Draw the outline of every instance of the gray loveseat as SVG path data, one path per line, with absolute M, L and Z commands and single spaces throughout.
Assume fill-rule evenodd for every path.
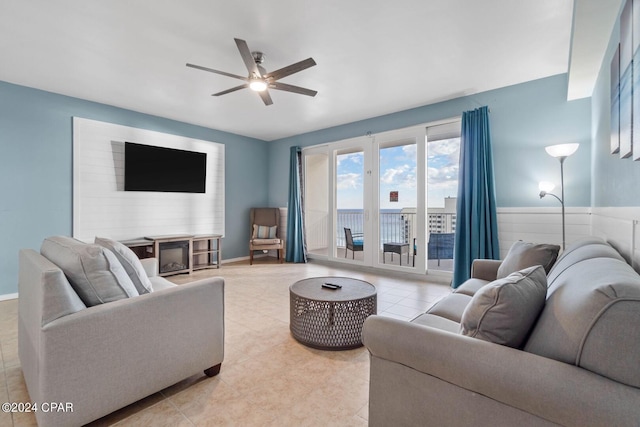
M 363 340 L 371 355 L 369 422 L 371 426 L 409 426 L 422 425 L 445 426 L 540 426 L 557 425 L 580 426 L 639 426 L 640 420 L 640 277 L 613 248 L 599 238 L 586 238 L 568 247 L 547 275 L 546 303 L 521 347 L 513 348 L 460 334 L 460 323 L 465 309 L 477 292 L 495 278 L 501 261 L 475 260 L 471 279 L 410 323 L 379 316 L 369 316 L 364 325 Z
M 113 294 L 94 293 L 106 301 L 89 307 L 76 291 L 59 266 L 43 255 L 31 249 L 24 249 L 19 252 L 19 356 L 31 402 L 48 405 L 35 413 L 39 426 L 79 426 L 99 418 L 195 374 L 204 372 L 209 376 L 217 374 L 223 361 L 224 343 L 224 282 L 222 278 L 209 278 L 178 286 L 156 275 L 158 268 L 156 259 L 143 260 L 140 272 L 152 287 L 152 291 L 136 296 L 121 296 L 116 301 Z M 45 240 L 41 252 L 57 260 L 65 250 L 77 254 L 80 243 L 71 238 L 57 237 Z M 92 253 L 79 260 L 84 270 L 93 268 L 97 258 L 107 262 L 106 276 L 123 269 L 110 251 L 104 259 L 105 252 L 92 246 Z M 93 283 L 106 277 L 92 277 Z M 51 401 L 56 403 L 55 409 L 50 406 Z M 62 412 L 56 404 L 62 404 Z

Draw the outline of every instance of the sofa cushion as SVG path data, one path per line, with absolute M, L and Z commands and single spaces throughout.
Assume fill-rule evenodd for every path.
M 556 263 L 548 275 L 548 287 L 550 292 L 553 292 L 557 284 L 564 283 L 562 278 L 564 274 L 571 274 L 567 270 L 572 266 L 579 263 L 586 262 L 595 258 L 612 258 L 624 262 L 624 258 L 611 246 L 604 242 L 593 242 L 588 244 L 578 246 L 567 250 Z
M 460 331 L 464 335 L 507 346 L 518 348 L 524 343 L 530 331 L 545 303 L 546 289 L 546 275 L 542 266 L 537 265 L 511 274 L 508 277 L 491 282 L 477 291 L 462 315 Z
M 575 250 L 583 246 L 595 244 L 608 245 L 602 238 L 594 236 L 587 236 L 576 240 L 569 244 L 562 252 L 562 254 L 557 258 L 556 266 L 562 259 Z
M 476 278 L 470 278 L 464 282 L 464 283 L 454 290 L 455 293 L 460 293 L 465 295 L 472 296 L 480 289 L 484 286 L 491 282 L 490 281 Z
M 54 236 L 44 240 L 41 247 L 41 254 L 58 266 L 65 274 L 74 289 L 83 302 L 88 307 L 125 298 L 139 295 L 134 285 L 115 255 L 107 249 L 95 244 L 85 244 L 75 239 L 62 236 Z
M 252 240 L 253 245 L 277 245 L 281 243 L 281 239 L 276 238 L 274 239 L 259 239 L 257 238 Z
M 105 238 L 95 237 L 94 242 L 99 245 L 108 249 L 114 253 L 124 268 L 139 294 L 145 294 L 153 291 L 152 283 L 151 283 L 139 258 L 130 248 L 119 242 L 111 239 Z
M 154 291 L 159 291 L 177 286 L 179 285 L 177 285 L 160 276 L 155 276 L 150 278 L 151 283 L 152 281 Z
M 497 276 L 498 279 L 506 277 L 511 274 L 526 268 L 538 265 L 542 265 L 546 274 L 550 271 L 556 260 L 561 246 L 556 245 L 528 243 L 523 241 L 517 241 L 511 247 L 507 255 L 498 269 Z
M 429 314 L 439 316 L 455 322 L 459 324 L 463 313 L 466 307 L 473 297 L 459 293 L 451 293 L 432 306 L 426 313 Z
M 447 319 L 443 317 L 431 314 L 426 313 L 422 314 L 411 320 L 412 323 L 418 324 L 431 327 L 442 330 L 458 334 L 461 325 L 457 322 Z
M 549 290 L 546 304 L 533 330 L 524 350 L 535 354 L 578 366 L 614 380 L 635 387 L 640 387 L 640 327 L 640 276 L 625 262 L 609 257 L 603 257 L 579 261 L 565 269 Z

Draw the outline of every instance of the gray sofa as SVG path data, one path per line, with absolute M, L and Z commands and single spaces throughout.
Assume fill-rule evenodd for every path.
M 19 252 L 19 358 L 31 401 L 40 404 L 54 402 L 64 404 L 64 412 L 40 410 L 35 414 L 40 427 L 53 426 L 79 426 L 99 418 L 195 374 L 204 372 L 211 377 L 219 372 L 224 352 L 224 282 L 222 278 L 209 278 L 178 286 L 156 275 L 158 269 L 156 259 L 142 260 L 142 265 L 153 288 L 151 292 L 94 305 L 88 307 L 57 264 L 34 250 L 24 249 Z M 57 238 L 56 244 L 75 245 L 81 243 L 69 238 Z M 49 257 L 57 258 L 61 252 L 48 246 Z M 121 268 L 110 253 L 108 259 L 113 267 Z M 83 269 L 92 268 L 84 259 Z
M 466 308 L 479 290 L 496 278 L 500 261 L 475 260 L 471 279 L 410 323 L 379 316 L 370 316 L 364 324 L 363 341 L 371 354 L 370 381 L 369 426 L 409 426 L 422 425 L 445 426 L 541 426 L 556 425 L 579 426 L 639 426 L 640 420 L 640 277 L 613 248 L 599 238 L 586 238 L 568 247 L 546 277 L 547 287 L 546 302 L 519 349 L 460 334 L 461 322 Z

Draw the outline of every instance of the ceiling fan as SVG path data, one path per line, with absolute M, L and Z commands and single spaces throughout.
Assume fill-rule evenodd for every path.
M 249 88 L 257 92 L 266 106 L 274 103 L 267 89 L 273 89 L 305 95 L 313 97 L 317 94 L 317 91 L 304 88 L 279 82 L 278 80 L 282 78 L 301 71 L 316 65 L 316 62 L 311 58 L 306 59 L 282 68 L 272 72 L 267 72 L 262 65 L 265 58 L 264 53 L 255 51 L 251 52 L 245 40 L 234 38 L 241 56 L 248 70 L 248 77 L 246 77 L 188 63 L 187 62 L 186 66 L 246 81 L 244 84 L 211 95 L 218 96 L 227 94 L 245 88 Z

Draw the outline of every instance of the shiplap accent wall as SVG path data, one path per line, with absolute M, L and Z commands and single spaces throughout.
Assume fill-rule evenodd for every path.
M 640 207 L 595 207 L 593 208 L 566 208 L 566 239 L 567 245 L 580 238 L 592 235 L 601 237 L 614 246 L 636 271 L 640 272 Z M 505 257 L 511 245 L 517 240 L 561 244 L 561 235 L 562 231 L 560 209 L 546 208 L 498 208 L 498 226 L 501 257 Z
M 156 235 L 179 234 L 225 234 L 224 205 L 225 201 L 224 180 L 225 153 L 223 144 L 75 117 L 73 123 L 73 236 L 84 241 L 92 241 L 96 235 L 121 240 Z M 131 142 L 207 153 L 206 193 L 124 192 L 124 142 Z
M 518 240 L 539 243 L 548 243 L 562 245 L 562 225 L 561 208 L 497 208 L 499 243 L 502 260 L 506 256 L 511 245 Z M 566 245 L 577 239 L 591 235 L 591 221 L 590 208 L 567 208 L 565 212 Z
M 608 207 L 592 208 L 592 234 L 604 238 L 621 253 L 626 260 L 636 271 L 640 272 L 640 207 L 622 207 L 618 208 Z

